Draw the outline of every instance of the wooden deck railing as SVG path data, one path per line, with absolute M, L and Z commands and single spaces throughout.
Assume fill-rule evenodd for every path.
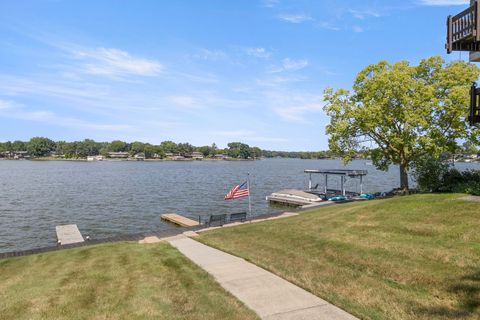
M 449 16 L 447 20 L 447 45 L 446 43 L 447 52 L 450 53 L 453 51 L 477 51 L 472 49 L 478 48 L 480 40 L 480 17 L 479 6 L 477 0 L 469 8 L 454 16 Z

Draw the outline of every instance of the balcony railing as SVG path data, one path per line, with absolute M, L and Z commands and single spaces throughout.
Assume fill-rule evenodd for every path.
M 447 41 L 446 48 L 448 53 L 455 51 L 478 51 L 480 48 L 480 15 L 478 2 L 475 0 L 472 6 L 454 16 L 448 16 L 447 21 Z

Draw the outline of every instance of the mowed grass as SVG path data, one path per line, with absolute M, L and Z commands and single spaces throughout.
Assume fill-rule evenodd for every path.
M 227 293 L 205 272 L 193 264 L 174 248 L 167 244 L 140 245 L 135 243 L 116 243 L 79 248 L 4 260 L 0 260 L 0 319 L 257 319 L 256 315 Z
M 361 318 L 370 319 L 480 319 L 480 203 L 457 200 L 460 195 L 414 195 L 389 199 L 337 205 L 307 212 L 291 218 L 215 230 L 201 234 L 200 241 L 242 257 L 277 274 Z

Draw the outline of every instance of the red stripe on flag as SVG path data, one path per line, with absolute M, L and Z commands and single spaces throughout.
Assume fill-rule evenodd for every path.
M 224 200 L 230 200 L 245 197 L 249 196 L 249 188 L 245 189 L 240 189 L 240 185 L 237 185 L 233 188 L 225 195 Z

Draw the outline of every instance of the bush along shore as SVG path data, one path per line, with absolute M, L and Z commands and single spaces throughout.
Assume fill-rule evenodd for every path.
M 480 196 L 480 170 L 468 170 L 461 172 L 450 164 L 431 157 L 427 157 L 419 160 L 415 166 L 414 175 L 417 182 L 419 190 L 423 192 L 450 192 L 465 193 Z

